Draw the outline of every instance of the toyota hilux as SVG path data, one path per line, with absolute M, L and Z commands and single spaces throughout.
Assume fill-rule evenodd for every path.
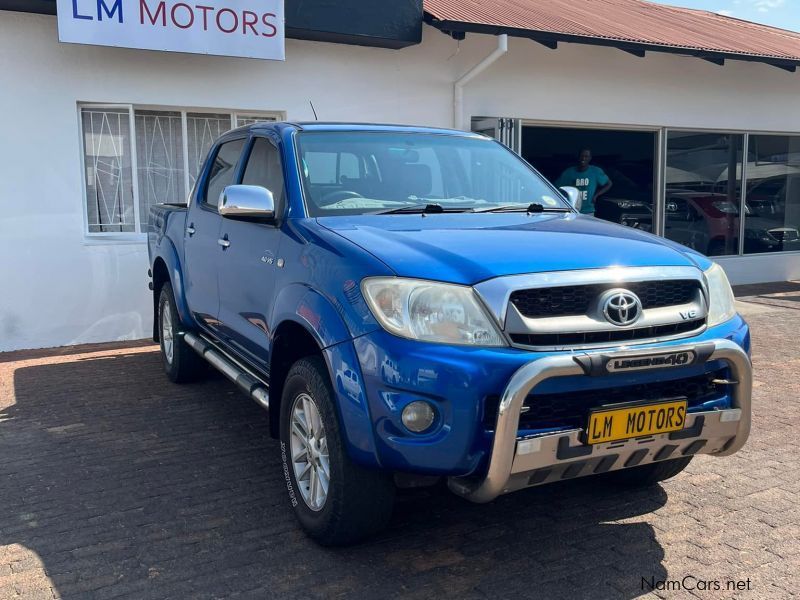
M 159 342 L 166 375 L 175 383 L 197 379 L 210 364 L 264 408 L 281 459 L 288 499 L 304 531 L 323 544 L 344 544 L 363 538 L 387 524 L 397 486 L 441 480 L 463 498 L 482 504 L 515 490 L 586 476 L 626 485 L 651 485 L 680 473 L 697 454 L 725 457 L 742 448 L 750 429 L 751 373 L 749 329 L 736 311 L 733 294 L 723 269 L 700 253 L 646 232 L 578 214 L 576 189 L 556 189 L 518 155 L 496 141 L 478 134 L 425 127 L 289 122 L 258 123 L 226 133 L 213 144 L 186 205 L 164 204 L 151 207 L 148 237 L 155 340 Z

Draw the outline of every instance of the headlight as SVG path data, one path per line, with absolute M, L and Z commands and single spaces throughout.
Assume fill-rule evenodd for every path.
M 628 209 L 638 207 L 642 207 L 646 205 L 643 202 L 639 201 L 626 200 L 618 201 L 618 206 L 623 209 Z
M 745 232 L 745 237 L 748 239 L 753 239 L 768 242 L 774 242 L 778 240 L 768 231 L 766 230 L 759 230 L 747 229 Z
M 723 269 L 718 264 L 714 263 L 709 269 L 705 271 L 705 275 L 709 296 L 709 304 L 707 322 L 708 328 L 722 323 L 734 317 L 736 313 L 735 300 L 731 287 Z
M 475 291 L 470 287 L 412 279 L 375 277 L 364 279 L 362 283 L 362 291 L 374 316 L 387 331 L 404 338 L 452 344 L 487 346 L 506 346 L 504 340 L 497 328 L 478 300 Z
M 716 201 L 712 203 L 715 208 L 719 211 L 725 214 L 738 214 L 739 210 L 737 205 L 727 200 L 720 201 Z

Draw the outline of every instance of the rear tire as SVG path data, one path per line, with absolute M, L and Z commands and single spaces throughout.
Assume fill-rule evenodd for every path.
M 316 356 L 301 359 L 292 366 L 287 376 L 281 401 L 281 453 L 289 498 L 299 523 L 308 535 L 322 545 L 344 545 L 359 541 L 385 528 L 391 515 L 395 491 L 392 479 L 387 473 L 362 467 L 350 459 L 344 446 L 328 372 L 322 359 Z
M 162 361 L 165 371 L 170 380 L 176 383 L 183 383 L 198 379 L 205 371 L 205 364 L 201 357 L 190 348 L 183 338 L 184 329 L 180 321 L 171 285 L 168 281 L 162 287 L 160 291 L 157 316 L 159 329 L 159 337 Z
M 604 475 L 606 480 L 616 485 L 627 487 L 648 487 L 660 482 L 671 478 L 677 475 L 685 469 L 690 463 L 693 457 L 690 456 L 677 459 L 668 460 L 630 468 L 610 472 Z

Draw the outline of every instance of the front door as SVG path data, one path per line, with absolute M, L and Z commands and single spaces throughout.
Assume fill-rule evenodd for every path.
M 284 181 L 279 150 L 270 139 L 263 137 L 254 137 L 251 143 L 249 154 L 241 178 L 241 184 L 261 186 L 271 191 L 275 200 L 276 221 L 267 223 L 223 218 L 220 234 L 229 244 L 223 253 L 219 274 L 221 333 L 228 343 L 253 364 L 268 373 L 270 338 L 270 315 L 275 289 L 276 270 L 283 267 L 279 252 L 281 233 L 279 226 L 285 205 Z
M 224 143 L 210 151 L 214 159 L 198 183 L 197 191 L 193 198 L 187 215 L 186 230 L 184 234 L 185 265 L 184 282 L 188 307 L 194 317 L 201 324 L 211 329 L 216 329 L 219 306 L 218 270 L 223 248 L 219 242 L 222 217 L 218 214 L 218 199 L 224 187 L 232 183 L 236 170 L 236 166 L 245 144 L 247 138 L 241 138 Z

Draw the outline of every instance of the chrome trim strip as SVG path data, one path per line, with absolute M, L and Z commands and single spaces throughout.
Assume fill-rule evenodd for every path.
M 646 309 L 642 310 L 641 318 L 629 325 L 621 326 L 612 324 L 601 315 L 596 314 L 600 309 L 590 310 L 590 314 L 537 318 L 530 318 L 523 316 L 512 303 L 507 312 L 505 332 L 509 334 L 562 334 L 592 332 L 625 331 L 653 326 L 672 325 L 684 322 L 705 319 L 707 315 L 705 304 L 699 292 L 697 301 L 684 304 Z M 681 316 L 681 312 L 688 313 L 692 312 L 694 316 L 685 320 Z
M 665 336 L 646 338 L 639 340 L 633 340 L 610 342 L 602 342 L 590 344 L 576 345 L 548 346 L 532 346 L 513 342 L 510 337 L 510 333 L 506 336 L 509 345 L 515 348 L 540 352 L 555 351 L 567 351 L 594 350 L 603 348 L 618 347 L 621 343 L 629 347 L 647 345 L 679 340 L 699 335 L 706 331 L 707 325 L 703 324 L 702 326 L 694 330 L 682 333 Z M 512 332 L 515 333 L 525 333 L 523 332 Z
M 531 391 L 543 381 L 550 378 L 585 374 L 575 357 L 576 353 L 565 353 L 536 359 L 524 365 L 516 371 L 503 392 L 499 406 L 492 448 L 487 471 L 483 478 L 450 478 L 447 483 L 452 491 L 474 502 L 485 503 L 510 490 L 508 486 L 516 453 L 517 437 L 520 414 L 523 403 Z M 714 349 L 707 361 L 722 360 L 729 364 L 732 379 L 740 383 L 732 387 L 732 408 L 742 410 L 734 438 L 715 456 L 725 456 L 735 453 L 744 445 L 749 435 L 751 417 L 752 371 L 750 359 L 742 348 L 730 340 L 719 339 L 701 343 L 701 345 L 714 344 Z M 696 351 L 699 345 L 655 347 L 633 353 L 628 350 L 601 353 L 611 359 L 616 355 L 633 356 L 667 352 Z M 561 464 L 554 456 L 551 464 Z
M 707 299 L 706 283 L 701 269 L 691 266 L 668 266 L 666 267 L 616 267 L 535 273 L 498 277 L 484 281 L 473 286 L 488 307 L 502 329 L 506 319 L 506 309 L 509 303 L 510 296 L 514 291 L 523 289 L 611 283 L 612 284 L 621 284 L 633 282 L 680 279 L 692 279 L 698 281 Z

